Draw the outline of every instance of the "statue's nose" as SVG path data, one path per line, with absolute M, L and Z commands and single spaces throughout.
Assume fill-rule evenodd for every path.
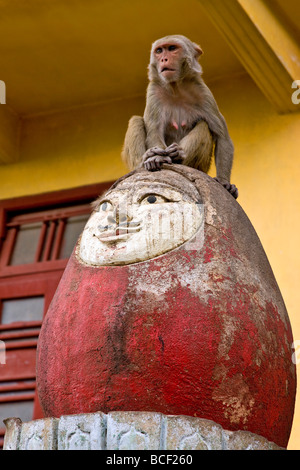
M 107 219 L 108 222 L 118 224 L 127 222 L 131 219 L 130 218 L 127 211 L 123 209 L 119 208 L 116 208 L 113 213 L 108 216 Z

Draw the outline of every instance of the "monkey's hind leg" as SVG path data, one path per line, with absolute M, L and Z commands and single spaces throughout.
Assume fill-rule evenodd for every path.
M 141 165 L 143 156 L 146 151 L 146 131 L 143 117 L 137 116 L 132 116 L 129 121 L 128 128 L 126 133 L 123 147 L 121 157 L 122 155 L 122 159 L 129 169 L 131 171 L 135 169 Z
M 209 170 L 212 158 L 213 150 L 213 139 L 207 124 L 205 121 L 199 121 L 193 129 L 183 138 L 179 144 L 183 151 L 185 158 L 183 163 L 188 166 L 192 167 L 207 173 Z

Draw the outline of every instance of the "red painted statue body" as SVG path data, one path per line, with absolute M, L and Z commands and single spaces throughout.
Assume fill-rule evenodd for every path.
M 281 446 L 287 446 L 293 416 L 295 393 L 295 367 L 291 360 L 293 339 L 287 314 L 279 290 L 264 252 L 251 224 L 238 204 L 230 194 L 208 176 L 194 170 L 184 168 L 182 177 L 194 182 L 202 198 L 205 209 L 204 244 L 200 250 L 187 249 L 186 244 L 153 259 L 123 266 L 88 266 L 80 261 L 75 251 L 70 260 L 44 322 L 39 340 L 37 369 L 39 397 L 46 416 L 57 416 L 85 412 L 121 410 L 156 411 L 168 414 L 184 414 L 213 420 L 229 430 L 247 430 L 263 436 Z

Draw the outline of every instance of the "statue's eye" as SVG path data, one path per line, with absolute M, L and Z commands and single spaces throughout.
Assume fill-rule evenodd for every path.
M 112 208 L 112 204 L 110 202 L 106 201 L 105 201 L 101 203 L 99 207 L 99 212 L 106 212 L 111 210 Z
M 146 196 L 141 200 L 141 204 L 157 204 L 162 203 L 169 202 L 169 199 L 157 194 L 151 194 Z
M 157 200 L 156 196 L 152 195 L 151 195 L 147 197 L 147 202 L 151 204 L 155 203 Z

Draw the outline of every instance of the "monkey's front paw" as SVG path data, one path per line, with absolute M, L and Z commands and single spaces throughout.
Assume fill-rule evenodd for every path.
M 145 161 L 144 162 L 144 168 L 148 170 L 149 171 L 155 171 L 160 170 L 163 163 L 167 163 L 171 164 L 172 163 L 172 159 L 170 157 L 166 156 L 160 156 L 156 155 L 152 157 L 150 157 Z
M 145 153 L 142 158 L 143 160 L 143 162 L 145 162 L 150 158 L 154 157 L 155 156 L 165 156 L 167 155 L 165 150 L 161 148 L 157 147 L 150 147 Z
M 238 188 L 233 184 L 228 183 L 230 182 L 222 182 L 217 178 L 213 178 L 222 185 L 236 200 L 238 197 Z
M 174 143 L 165 149 L 166 154 L 171 158 L 173 163 L 182 163 L 182 162 L 184 159 L 184 153 L 182 149 L 177 143 Z

